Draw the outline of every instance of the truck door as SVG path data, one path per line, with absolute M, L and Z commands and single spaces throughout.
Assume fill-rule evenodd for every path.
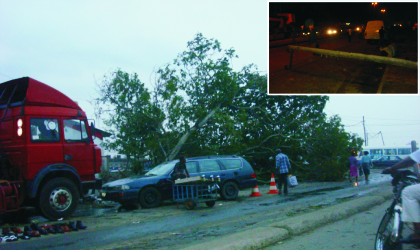
M 63 146 L 64 152 L 64 162 L 76 168 L 83 182 L 85 174 L 91 176 L 94 174 L 94 157 L 93 144 L 90 139 L 87 128 L 87 123 L 85 120 L 73 119 L 63 119 L 63 124 L 64 142 Z
M 56 163 L 62 162 L 63 149 L 61 144 L 61 140 L 62 136 L 59 127 L 59 119 L 55 118 L 47 117 L 34 117 L 30 119 L 30 139 L 31 143 L 27 147 L 28 166 L 27 170 L 27 178 L 31 179 L 43 168 L 48 165 Z

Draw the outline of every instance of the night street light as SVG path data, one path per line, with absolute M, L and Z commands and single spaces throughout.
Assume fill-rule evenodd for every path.
M 376 2 L 372 2 L 373 7 L 374 5 L 374 10 L 375 8 L 378 3 Z
M 381 9 L 381 12 L 384 13 L 385 13 L 385 9 Z

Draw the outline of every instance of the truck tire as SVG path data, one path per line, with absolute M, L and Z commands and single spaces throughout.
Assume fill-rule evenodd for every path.
M 221 193 L 222 198 L 226 200 L 233 200 L 237 199 L 238 195 L 239 189 L 236 183 L 230 181 L 228 182 L 227 182 L 222 186 Z
M 139 195 L 139 204 L 140 204 L 142 208 L 151 208 L 158 207 L 160 204 L 162 200 L 160 192 L 155 188 L 153 187 L 147 187 L 141 191 Z
M 56 178 L 47 182 L 41 189 L 38 198 L 38 203 L 39 209 L 43 216 L 51 220 L 56 220 L 60 218 L 65 218 L 69 217 L 73 214 L 77 207 L 79 202 L 79 193 L 75 184 L 70 180 L 66 178 Z

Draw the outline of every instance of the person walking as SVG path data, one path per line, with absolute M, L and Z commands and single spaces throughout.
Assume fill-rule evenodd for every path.
M 309 42 L 309 46 L 315 48 L 319 48 L 319 45 L 317 41 L 317 36 L 315 28 L 312 26 L 310 27 Z M 313 55 L 317 56 L 318 55 L 320 54 L 313 53 Z
M 351 42 L 352 30 L 350 29 L 348 29 L 348 42 Z
M 350 165 L 350 170 L 349 179 L 351 183 L 352 181 L 352 177 L 355 177 L 355 181 L 357 184 L 358 180 L 358 162 L 356 157 L 356 153 L 353 152 L 351 155 L 350 159 L 349 157 Z
M 370 173 L 370 167 L 372 166 L 372 162 L 370 157 L 368 156 L 369 152 L 368 151 L 364 151 L 364 154 L 361 159 L 362 168 L 365 176 L 365 180 L 367 184 L 369 181 L 368 177 Z
M 385 31 L 383 25 L 379 31 L 380 41 L 379 47 L 380 46 L 382 49 L 384 46 L 384 41 Z
M 291 171 L 291 167 L 288 156 L 284 154 L 281 153 L 281 149 L 277 149 L 276 152 L 277 153 L 276 158 L 276 168 L 278 172 L 278 177 L 277 186 L 279 191 L 279 195 L 281 195 L 282 191 L 282 186 L 284 186 L 283 192 L 286 196 L 288 193 L 287 174 L 288 176 L 289 171 Z

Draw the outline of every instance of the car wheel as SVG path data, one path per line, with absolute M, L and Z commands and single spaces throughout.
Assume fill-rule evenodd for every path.
M 38 198 L 38 205 L 41 212 L 45 217 L 51 220 L 56 220 L 60 218 L 65 218 L 69 217 L 73 214 L 77 207 L 79 202 L 79 193 L 75 184 L 70 180 L 66 178 L 56 178 L 49 181 L 44 185 L 40 191 Z
M 161 195 L 159 191 L 155 188 L 153 187 L 147 187 L 140 192 L 139 197 L 139 204 L 144 208 L 152 208 L 157 207 L 160 205 L 161 201 Z
M 221 195 L 223 199 L 228 200 L 233 200 L 237 198 L 238 197 L 238 193 L 239 191 L 238 187 L 236 183 L 230 181 L 224 184 L 221 190 Z

